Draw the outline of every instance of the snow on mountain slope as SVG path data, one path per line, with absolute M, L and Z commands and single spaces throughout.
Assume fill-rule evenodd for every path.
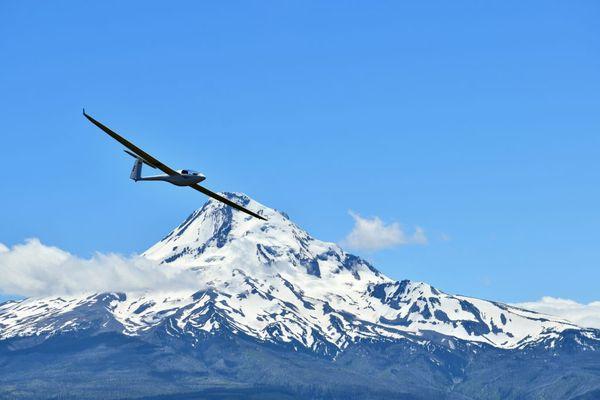
M 516 348 L 557 339 L 564 330 L 573 329 L 590 338 L 599 338 L 598 332 L 580 328 L 566 321 L 499 303 L 444 293 L 425 283 L 391 280 L 363 260 L 345 252 L 336 244 L 316 240 L 293 223 L 285 214 L 266 207 L 242 194 L 226 193 L 228 197 L 265 216 L 266 222 L 245 215 L 215 201 L 209 201 L 159 242 L 144 253 L 147 258 L 160 262 L 167 268 L 175 266 L 188 268 L 196 273 L 197 291 L 87 294 L 73 297 L 29 299 L 0 305 L 0 340 L 18 336 L 51 335 L 57 332 L 88 329 L 117 330 L 128 335 L 142 335 L 158 331 L 176 337 L 183 335 L 197 340 L 203 335 L 227 330 L 235 334 L 245 334 L 260 340 L 331 354 L 359 340 L 424 340 L 434 334 L 487 344 L 501 348 Z

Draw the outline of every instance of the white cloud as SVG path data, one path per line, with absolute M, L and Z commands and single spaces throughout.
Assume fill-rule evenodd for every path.
M 0 243 L 0 293 L 24 296 L 38 296 L 110 291 L 134 291 L 138 290 L 199 288 L 198 278 L 193 271 L 170 266 L 165 266 L 136 255 L 129 257 L 125 257 L 115 254 L 103 254 L 99 253 L 88 259 L 80 258 L 58 248 L 44 245 L 37 239 L 30 239 L 23 243 L 9 248 Z
M 519 303 L 513 305 L 523 308 L 538 312 L 563 318 L 576 324 L 585 327 L 600 328 L 600 301 L 596 301 L 586 304 L 582 304 L 568 299 L 564 299 L 545 296 L 539 301 Z
M 342 242 L 343 245 L 354 249 L 374 251 L 401 245 L 414 244 L 427 244 L 427 239 L 424 231 L 421 227 L 416 227 L 414 232 L 410 234 L 404 231 L 399 223 L 391 223 L 386 225 L 379 217 L 368 218 L 364 218 L 350 210 L 350 214 L 354 220 L 355 224 L 352 230 Z

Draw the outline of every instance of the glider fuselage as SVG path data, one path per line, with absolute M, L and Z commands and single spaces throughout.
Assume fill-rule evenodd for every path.
M 204 181 L 206 178 L 203 174 L 189 169 L 164 171 L 169 173 L 157 175 L 146 176 L 142 176 L 143 165 L 145 164 L 149 165 L 148 162 L 131 152 L 126 151 L 126 153 L 136 158 L 130 176 L 131 179 L 135 181 L 163 181 L 168 182 L 177 186 L 190 186 Z
M 205 180 L 206 178 L 205 176 L 199 173 L 187 174 L 181 173 L 187 170 L 182 171 L 178 171 L 181 175 L 169 175 L 165 174 L 150 176 L 141 177 L 132 179 L 136 181 L 163 181 L 168 182 L 177 186 L 188 186 L 199 183 Z

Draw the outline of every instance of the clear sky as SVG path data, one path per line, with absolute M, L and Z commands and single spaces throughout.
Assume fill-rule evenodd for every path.
M 85 258 L 97 251 L 127 254 L 144 251 L 206 200 L 199 193 L 159 183 L 134 183 L 128 179 L 132 161 L 118 145 L 82 118 L 81 107 L 171 166 L 201 170 L 207 175 L 207 188 L 244 192 L 267 205 L 286 211 L 292 219 L 318 239 L 341 242 L 355 226 L 349 209 L 366 218 L 378 217 L 386 224 L 398 222 L 410 233 L 418 226 L 424 230 L 428 243 L 359 252 L 392 278 L 423 280 L 445 291 L 510 302 L 536 299 L 546 294 L 583 301 L 600 300 L 600 5 L 597 1 L 389 2 L 163 2 L 1 1 L 0 6 L 0 164 L 2 171 L 0 206 L 0 242 L 12 246 L 32 237 Z

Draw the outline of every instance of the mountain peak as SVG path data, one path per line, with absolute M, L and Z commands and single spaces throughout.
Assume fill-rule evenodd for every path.
M 210 200 L 202 207 L 194 212 L 181 224 L 143 254 L 146 257 L 166 264 L 205 269 L 214 266 L 222 269 L 226 265 L 247 268 L 254 273 L 263 270 L 286 269 L 291 266 L 316 277 L 335 275 L 342 271 L 350 271 L 355 279 L 380 280 L 382 275 L 365 261 L 355 256 L 346 253 L 335 243 L 319 241 L 291 221 L 286 214 L 261 204 L 242 193 L 222 193 L 228 198 L 262 213 L 267 217 L 269 221 L 263 221 L 250 217 L 214 200 Z

